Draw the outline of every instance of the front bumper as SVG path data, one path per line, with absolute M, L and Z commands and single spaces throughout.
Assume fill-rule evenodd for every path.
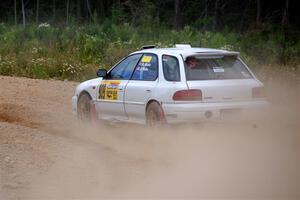
M 241 111 L 243 112 L 247 110 L 250 111 L 256 110 L 260 110 L 268 107 L 269 103 L 265 100 L 254 100 L 256 101 L 251 101 L 229 102 L 217 102 L 211 103 L 205 102 L 190 103 L 192 102 L 184 103 L 169 103 L 171 104 L 166 103 L 162 104 L 162 108 L 163 108 L 166 119 L 168 123 L 189 122 L 201 120 L 220 119 L 227 116 L 223 114 L 228 112 L 226 111 Z

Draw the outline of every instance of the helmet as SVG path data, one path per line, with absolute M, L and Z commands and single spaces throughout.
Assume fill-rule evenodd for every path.
M 197 67 L 199 65 L 199 61 L 194 57 L 187 57 L 186 61 L 188 68 L 192 69 Z

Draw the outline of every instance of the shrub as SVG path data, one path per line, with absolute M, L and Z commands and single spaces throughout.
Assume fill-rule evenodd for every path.
M 189 26 L 184 27 L 181 31 L 172 30 L 156 24 L 151 25 L 134 27 L 127 23 L 116 25 L 107 20 L 100 24 L 93 23 L 88 25 L 80 26 L 71 25 L 63 28 L 55 27 L 46 23 L 28 26 L 24 28 L 20 26 L 13 26 L 0 23 L 0 74 L 5 75 L 9 75 L 24 76 L 36 78 L 50 78 L 76 80 L 83 80 L 89 78 L 94 77 L 96 69 L 101 67 L 109 68 L 120 59 L 129 53 L 138 49 L 143 45 L 154 44 L 159 47 L 170 47 L 177 43 L 188 43 L 193 46 L 223 49 L 237 51 L 241 52 L 241 56 L 251 65 L 254 70 L 261 71 L 259 66 L 280 65 L 284 64 L 289 71 L 289 65 L 292 72 L 298 75 L 299 71 L 300 51 L 300 44 L 298 36 L 292 40 L 287 40 L 280 31 L 259 31 L 241 34 L 229 31 L 217 32 L 202 31 Z

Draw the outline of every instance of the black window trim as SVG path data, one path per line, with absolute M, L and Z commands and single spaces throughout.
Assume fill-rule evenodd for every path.
M 138 54 L 142 54 L 142 55 L 137 63 L 129 80 L 136 81 L 156 81 L 158 79 L 159 75 L 159 61 L 158 56 L 154 53 L 142 52 L 144 53 L 136 53 Z M 150 55 L 148 54 L 153 55 L 156 57 L 157 61 L 157 74 L 155 78 L 156 79 L 150 80 L 138 80 L 132 79 L 134 73 L 136 69 L 136 68 L 138 65 L 140 61 L 145 54 Z M 134 55 L 133 53 L 132 55 Z
M 165 80 L 169 82 L 181 82 L 181 77 L 180 68 L 180 64 L 178 58 L 176 56 L 165 54 L 163 54 L 161 58 L 162 58 L 162 66 L 164 77 Z M 179 80 L 177 81 L 168 80 L 165 75 L 164 67 L 163 62 L 163 56 L 169 56 L 175 58 L 176 58 L 178 64 L 179 76 Z

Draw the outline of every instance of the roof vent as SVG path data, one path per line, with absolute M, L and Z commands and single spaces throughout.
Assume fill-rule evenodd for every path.
M 146 49 L 150 49 L 155 48 L 155 45 L 144 45 L 146 46 L 142 46 L 141 49 L 141 50 Z
M 178 48 L 186 49 L 187 48 L 191 48 L 191 45 L 189 44 L 175 44 L 175 47 Z

